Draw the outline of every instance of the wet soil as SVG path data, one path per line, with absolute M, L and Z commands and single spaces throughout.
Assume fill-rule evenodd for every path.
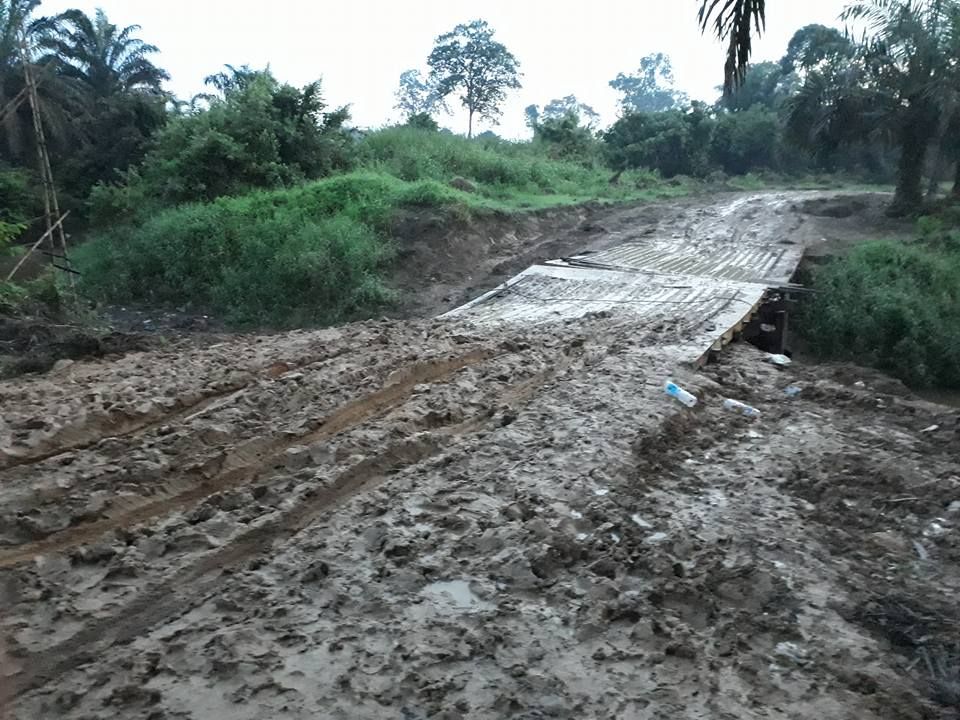
M 387 320 L 265 337 L 233 337 L 208 346 L 147 350 L 0 383 L 0 688 L 12 718 L 652 718 L 948 718 L 957 716 L 960 506 L 960 411 L 916 399 L 897 382 L 860 368 L 794 365 L 777 369 L 750 345 L 733 345 L 703 371 L 677 365 L 676 345 L 684 339 L 639 329 L 629 316 L 609 312 L 530 329 L 434 320 Z M 724 215 L 724 206 L 679 205 L 644 227 L 633 209 L 616 209 L 593 245 L 617 241 L 617 234 L 728 226 L 732 233 L 791 228 L 789 242 L 822 232 L 821 219 L 776 202 L 787 217 L 773 224 L 760 197 Z M 701 399 L 693 410 L 675 403 L 660 388 L 671 376 Z M 727 396 L 755 405 L 762 415 L 753 421 L 722 409 Z

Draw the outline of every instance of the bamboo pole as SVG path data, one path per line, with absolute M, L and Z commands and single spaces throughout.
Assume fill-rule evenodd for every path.
M 13 278 L 29 257 L 48 237 L 52 235 L 56 228 L 61 227 L 63 222 L 70 213 L 68 210 L 63 216 L 45 232 L 25 254 L 7 276 L 6 280 L 9 282 Z
M 38 85 L 34 77 L 25 34 L 21 31 L 20 49 L 26 87 L 31 108 L 42 182 L 44 189 L 44 200 L 47 229 L 51 239 L 51 250 L 56 251 L 56 243 L 53 237 L 53 231 L 58 229 L 61 253 L 67 258 L 66 236 L 61 221 L 56 225 L 53 224 L 53 217 L 60 217 L 60 208 L 54 182 L 40 109 L 39 96 L 37 90 Z

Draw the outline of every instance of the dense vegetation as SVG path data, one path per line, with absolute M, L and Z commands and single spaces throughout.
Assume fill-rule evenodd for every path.
M 892 373 L 914 387 L 939 386 L 960 389 L 960 231 L 954 230 L 960 223 L 955 210 L 942 216 L 926 217 L 919 222 L 918 238 L 914 242 L 876 241 L 858 247 L 848 256 L 838 259 L 815 271 L 814 282 L 818 291 L 805 313 L 804 328 L 812 349 L 821 357 L 871 365 Z
M 372 134 L 353 147 L 353 161 L 360 169 L 286 189 L 181 205 L 157 212 L 144 210 L 157 189 L 143 176 L 138 176 L 138 202 L 120 207 L 126 220 L 99 234 L 78 251 L 77 259 L 85 271 L 86 287 L 95 297 L 116 302 L 193 303 L 218 311 L 234 322 L 284 326 L 332 322 L 355 316 L 390 297 L 380 281 L 380 269 L 390 254 L 389 225 L 396 209 L 416 207 L 457 213 L 520 209 L 599 198 L 620 199 L 682 191 L 682 186 L 661 187 L 652 174 L 636 172 L 623 177 L 619 185 L 611 186 L 606 170 L 550 159 L 532 145 L 496 142 L 481 143 L 417 128 L 392 128 Z M 116 211 L 116 196 L 131 192 L 129 187 L 103 191 Z M 451 181 L 471 177 L 464 191 L 451 186 Z
M 396 105 L 402 124 L 364 132 L 351 126 L 348 108 L 327 106 L 319 81 L 295 88 L 265 70 L 228 66 L 206 78 L 210 91 L 182 101 L 164 91 L 167 73 L 153 62 L 158 49 L 139 38 L 140 27 L 115 27 L 101 11 L 90 17 L 78 10 L 43 18 L 40 0 L 0 0 L 0 253 L 35 240 L 44 230 L 44 188 L 35 121 L 42 127 L 62 210 L 71 210 L 71 230 L 88 238 L 73 257 L 82 273 L 80 289 L 95 301 L 168 303 L 212 309 L 234 321 L 286 325 L 332 322 L 362 314 L 392 297 L 382 280 L 391 255 L 390 228 L 396 212 L 413 206 L 460 217 L 493 210 L 514 211 L 589 200 L 628 200 L 683 192 L 700 180 L 757 183 L 757 176 L 834 173 L 898 185 L 891 212 L 915 214 L 960 157 L 960 62 L 960 0 L 865 0 L 851 3 L 843 19 L 863 23 L 868 30 L 859 43 L 835 28 L 813 25 L 797 30 L 780 61 L 748 65 L 751 40 L 763 27 L 765 3 L 760 0 L 703 0 L 700 22 L 730 43 L 723 95 L 713 104 L 691 101 L 675 84 L 669 56 L 654 52 L 640 58 L 636 70 L 621 72 L 608 84 L 620 93 L 620 117 L 605 128 L 594 108 L 571 95 L 526 108 L 532 140 L 508 142 L 487 131 L 472 139 L 475 117 L 497 122 L 506 95 L 521 85 L 520 62 L 482 20 L 460 25 L 439 37 L 420 68 L 401 73 Z M 840 307 L 857 279 L 885 258 L 903 277 L 923 259 L 946 265 L 949 251 L 929 244 L 868 249 L 821 275 L 821 301 Z M 457 103 L 467 111 L 466 138 L 440 129 L 439 116 Z M 25 69 L 38 81 L 36 103 L 29 99 Z M 24 287 L 3 285 L 8 304 L 24 294 Z M 889 367 L 899 352 L 877 350 L 876 361 Z M 946 377 L 940 370 L 924 370 L 913 379 Z

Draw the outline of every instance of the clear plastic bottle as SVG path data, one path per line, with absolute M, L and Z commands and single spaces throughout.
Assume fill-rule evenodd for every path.
M 761 414 L 759 410 L 753 407 L 739 401 L 731 399 L 725 399 L 723 405 L 724 408 L 738 413 L 750 418 L 758 418 Z
M 672 381 L 667 381 L 664 387 L 666 393 L 679 401 L 688 407 L 692 407 L 696 406 L 698 401 L 695 396 L 681 388 Z

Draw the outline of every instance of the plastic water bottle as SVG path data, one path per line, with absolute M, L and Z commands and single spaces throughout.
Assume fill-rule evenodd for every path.
M 759 410 L 753 407 L 739 401 L 731 399 L 725 399 L 723 405 L 725 409 L 733 411 L 743 415 L 749 418 L 758 418 L 761 414 Z
M 679 401 L 688 407 L 694 407 L 698 401 L 696 397 L 690 393 L 684 390 L 671 381 L 667 381 L 664 387 L 666 393 Z

